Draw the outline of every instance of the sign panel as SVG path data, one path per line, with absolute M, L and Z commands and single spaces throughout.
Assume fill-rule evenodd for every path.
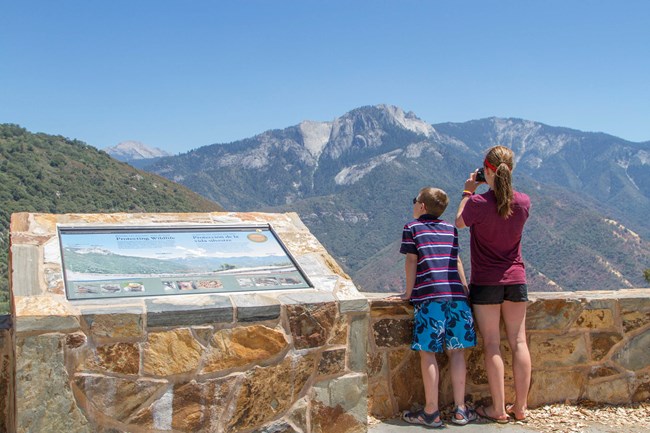
M 220 292 L 307 288 L 312 287 L 309 280 L 269 225 L 257 226 L 203 226 L 181 227 L 58 227 L 66 294 L 69 300 L 142 296 L 153 296 L 196 293 L 216 293 Z

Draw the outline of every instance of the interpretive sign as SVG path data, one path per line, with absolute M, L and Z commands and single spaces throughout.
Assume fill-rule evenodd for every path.
M 129 227 L 58 226 L 58 231 L 60 243 L 66 295 L 69 300 L 83 299 L 171 295 L 177 294 L 307 288 L 312 287 L 308 279 L 269 224 L 249 226 Z

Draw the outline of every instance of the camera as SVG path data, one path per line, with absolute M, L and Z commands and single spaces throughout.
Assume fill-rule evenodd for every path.
M 482 167 L 477 169 L 475 179 L 478 182 L 486 182 L 484 171 L 484 168 Z

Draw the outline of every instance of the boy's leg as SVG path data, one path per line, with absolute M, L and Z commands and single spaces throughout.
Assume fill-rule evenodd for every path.
M 424 351 L 420 351 L 421 369 L 425 393 L 426 404 L 424 409 L 427 414 L 432 414 L 438 410 L 438 397 L 439 377 L 438 366 L 435 353 Z
M 449 358 L 452 387 L 455 405 L 464 410 L 465 399 L 466 375 L 466 363 L 464 354 L 464 350 L 460 349 L 458 350 L 448 350 L 447 354 Z

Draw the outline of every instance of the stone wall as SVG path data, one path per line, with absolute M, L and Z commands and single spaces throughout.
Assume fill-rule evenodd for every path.
M 294 214 L 216 214 L 62 215 L 13 214 L 11 230 L 11 270 L 12 302 L 15 312 L 13 327 L 13 350 L 15 354 L 15 409 L 9 416 L 17 432 L 71 432 L 116 433 L 120 432 L 351 433 L 367 431 L 367 404 L 366 345 L 368 322 L 368 302 Z M 249 293 L 203 294 L 69 301 L 64 297 L 56 224 L 63 222 L 70 224 L 153 225 L 157 224 L 259 222 L 270 223 L 313 283 L 314 289 Z
M 558 402 L 576 402 L 582 400 L 618 404 L 645 401 L 650 398 L 650 288 L 612 292 L 537 293 L 531 294 L 527 312 L 528 343 L 531 352 L 533 371 L 529 402 L 531 407 Z M 377 418 L 394 417 L 401 411 L 424 403 L 424 396 L 418 354 L 410 350 L 413 311 L 408 303 L 371 297 L 368 367 L 369 412 Z M 479 347 L 466 351 L 468 374 L 466 390 L 469 400 L 481 404 L 488 402 L 489 394 L 479 333 Z M 438 358 L 441 371 L 440 398 L 441 406 L 453 404 L 447 357 L 441 354 Z M 510 352 L 503 334 L 502 347 L 506 369 L 506 394 L 508 402 L 514 399 Z

